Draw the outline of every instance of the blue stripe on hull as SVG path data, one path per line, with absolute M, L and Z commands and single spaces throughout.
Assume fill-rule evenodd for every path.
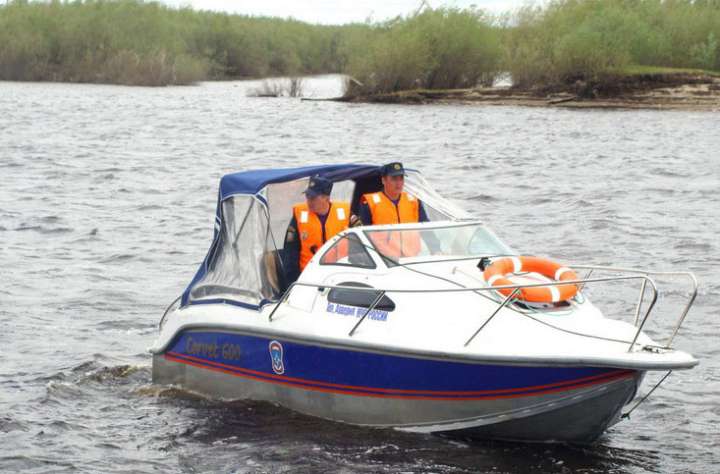
M 377 396 L 398 398 L 462 400 L 521 397 L 569 390 L 633 376 L 634 371 L 587 367 L 528 367 L 443 361 L 325 347 L 240 334 L 202 331 L 183 332 L 166 353 L 164 357 L 177 362 L 270 383 L 288 385 L 306 389 L 366 396 Z

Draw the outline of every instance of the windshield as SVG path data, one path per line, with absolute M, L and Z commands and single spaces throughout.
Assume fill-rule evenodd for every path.
M 430 228 L 425 228 L 394 230 L 366 230 L 365 234 L 379 253 L 396 261 L 400 259 L 404 262 L 421 262 L 434 260 L 515 254 L 512 249 L 499 240 L 492 232 L 481 224 L 474 223 L 466 225 Z

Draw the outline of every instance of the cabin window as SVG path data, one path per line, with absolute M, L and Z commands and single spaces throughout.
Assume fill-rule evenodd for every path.
M 225 200 L 222 204 L 223 224 L 219 231 L 206 273 L 202 279 L 194 284 L 190 293 L 190 300 L 211 299 L 229 299 L 258 306 L 263 300 L 276 297 L 280 292 L 277 282 L 277 276 L 271 273 L 275 271 L 275 261 L 270 262 L 269 250 L 272 246 L 267 229 L 267 217 L 262 205 L 254 197 L 239 195 Z
M 263 196 L 267 203 L 269 226 L 274 245 L 280 250 L 284 245 L 284 237 L 293 214 L 293 206 L 306 201 L 303 192 L 307 187 L 309 178 L 303 178 L 292 181 L 268 184 L 263 191 Z M 350 179 L 334 183 L 331 195 L 331 202 L 349 202 L 354 184 Z
M 363 268 L 372 269 L 376 268 L 375 263 L 356 234 L 349 234 L 341 238 L 324 253 L 320 261 L 320 265 L 342 265 Z
M 373 291 L 346 289 L 332 288 L 328 295 L 328 302 L 342 305 L 366 308 L 369 308 L 378 295 L 378 291 Z M 385 294 L 373 309 L 385 311 L 395 311 L 395 303 Z M 373 288 L 370 286 L 362 283 L 354 282 L 343 282 L 337 286 L 353 286 L 361 288 Z

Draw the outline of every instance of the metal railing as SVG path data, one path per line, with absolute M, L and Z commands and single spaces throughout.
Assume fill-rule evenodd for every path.
M 180 295 L 168 305 L 163 314 L 159 323 L 159 330 L 162 330 L 163 326 L 164 326 L 165 320 L 170 311 L 170 309 L 174 307 L 177 302 L 182 298 L 182 295 Z
M 688 299 L 671 335 L 665 345 L 669 349 L 672 343 L 684 321 L 697 296 L 698 290 L 698 283 L 697 279 L 693 273 L 685 271 L 677 272 L 667 272 L 651 271 L 619 267 L 588 265 L 569 265 L 569 268 L 590 270 L 588 272 L 599 271 L 603 271 L 629 273 L 658 277 L 684 277 L 691 281 L 691 292 Z M 640 290 L 635 315 L 635 325 L 637 326 L 640 312 L 644 297 L 647 282 L 643 282 Z
M 618 273 L 630 273 L 631 275 L 595 278 L 587 278 L 572 280 L 510 285 L 437 289 L 408 289 L 368 288 L 297 282 L 292 283 L 285 292 L 267 317 L 271 322 L 277 310 L 289 297 L 293 289 L 299 286 L 318 288 L 321 292 L 327 289 L 340 289 L 378 293 L 377 296 L 348 334 L 352 337 L 360 325 L 375 308 L 386 293 L 432 293 L 489 292 L 505 289 L 513 290 L 465 343 L 466 347 L 477 336 L 498 313 L 512 301 L 522 288 L 544 287 L 575 284 L 580 289 L 589 283 L 631 280 L 641 280 L 641 287 L 635 312 L 635 325 L 638 329 L 629 345 L 628 352 L 632 351 L 658 299 L 658 292 L 657 285 L 650 275 L 659 276 L 681 276 L 688 277 L 692 282 L 693 286 L 691 295 L 679 319 L 671 336 L 664 347 L 669 349 L 671 344 L 684 321 L 697 295 L 697 280 L 691 272 L 655 272 L 642 270 L 603 266 L 581 265 L 574 265 L 570 268 L 589 270 L 588 275 L 595 271 L 606 271 Z M 652 291 L 652 297 L 642 319 L 640 319 L 641 309 L 646 291 L 649 285 Z M 589 337 L 593 335 L 584 335 Z

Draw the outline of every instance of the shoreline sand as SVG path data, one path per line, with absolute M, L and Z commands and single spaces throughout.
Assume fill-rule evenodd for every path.
M 720 112 L 720 77 L 709 75 L 685 74 L 659 74 L 618 77 L 589 83 L 579 80 L 574 83 L 527 89 L 509 86 L 446 90 L 430 90 L 422 89 L 382 94 L 336 98 L 332 100 L 356 103 L 420 104 L 464 104 L 508 106 L 555 107 L 581 109 L 585 108 L 683 110 L 690 111 L 713 111 Z

